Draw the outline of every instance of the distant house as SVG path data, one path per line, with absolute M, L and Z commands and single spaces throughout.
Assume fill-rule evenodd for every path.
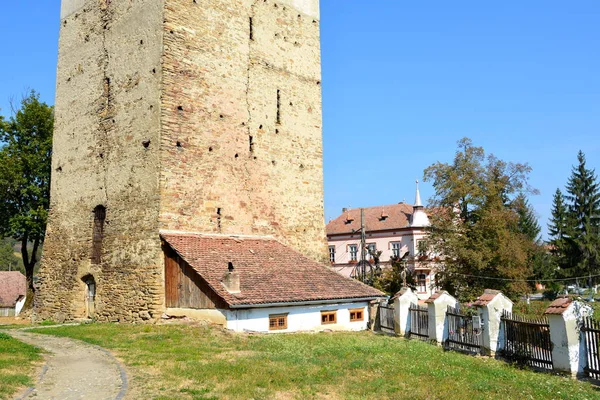
M 336 273 L 329 268 L 309 259 L 298 252 L 269 237 L 220 236 L 176 232 L 161 232 L 165 261 L 166 315 L 185 316 L 212 321 L 235 331 L 278 332 L 333 330 L 364 330 L 367 326 L 369 301 L 385 296 L 380 291 Z
M 24 305 L 26 298 L 26 290 L 27 286 L 25 277 L 20 271 L 0 271 L 0 317 L 5 316 L 18 316 Z
M 394 256 L 401 257 L 406 256 L 408 267 L 414 269 L 417 285 L 417 295 L 424 300 L 436 291 L 435 279 L 436 262 L 424 245 L 423 239 L 428 235 L 426 229 L 430 224 L 429 219 L 421 201 L 419 190 L 417 185 L 415 204 L 411 205 L 403 203 L 365 208 L 363 210 L 366 235 L 366 253 L 370 250 L 381 251 L 380 262 L 381 268 L 390 267 L 390 258 Z M 341 215 L 327 224 L 326 229 L 329 248 L 329 255 L 332 269 L 345 276 L 354 277 L 357 273 L 357 266 L 361 258 L 361 209 L 343 209 Z M 367 260 L 372 262 L 371 256 L 367 255 Z

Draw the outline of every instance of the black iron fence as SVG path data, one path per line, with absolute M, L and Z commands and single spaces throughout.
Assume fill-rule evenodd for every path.
M 600 379 L 600 323 L 589 317 L 584 317 L 581 328 L 585 341 L 587 365 L 584 370 L 589 377 L 595 379 Z
M 427 306 L 420 306 L 416 304 L 412 304 L 409 308 L 410 316 L 410 337 L 415 337 L 419 338 L 423 340 L 428 340 L 429 336 L 428 327 L 429 319 L 428 314 L 428 310 Z
M 461 313 L 460 309 L 449 306 L 446 313 L 448 324 L 448 337 L 444 345 L 448 349 L 475 354 L 480 354 L 482 348 L 481 325 L 479 316 L 472 316 Z
M 552 346 L 550 336 L 549 324 L 546 318 L 532 319 L 527 319 L 523 317 L 509 313 L 505 310 L 502 315 L 502 321 L 504 325 L 504 342 L 503 354 L 508 360 L 532 367 L 547 370 L 553 370 L 552 355 Z

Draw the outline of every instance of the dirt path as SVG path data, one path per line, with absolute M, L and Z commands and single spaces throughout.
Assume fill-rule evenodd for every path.
M 17 399 L 62 400 L 89 399 L 91 400 L 110 399 L 119 400 L 123 398 L 127 389 L 127 378 L 124 370 L 117 360 L 105 349 L 72 339 L 29 333 L 19 330 L 12 330 L 7 332 L 17 339 L 44 349 L 50 353 L 46 357 L 46 364 L 34 388 L 29 390 Z

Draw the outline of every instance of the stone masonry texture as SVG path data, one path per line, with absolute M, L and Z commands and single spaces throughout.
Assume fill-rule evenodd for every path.
M 87 316 L 85 277 L 92 275 L 96 282 L 95 319 L 126 322 L 158 318 L 164 309 L 164 260 L 159 233 L 162 229 L 215 234 L 272 236 L 313 259 L 326 261 L 323 203 L 320 38 L 318 0 L 63 0 L 57 79 L 51 208 L 35 305 L 35 318 L 62 321 Z M 106 207 L 101 263 L 93 264 L 90 260 L 95 206 Z

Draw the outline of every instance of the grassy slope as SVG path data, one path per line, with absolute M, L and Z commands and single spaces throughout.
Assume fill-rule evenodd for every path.
M 172 399 L 386 399 L 523 399 L 599 399 L 600 392 L 589 384 L 551 375 L 516 369 L 499 361 L 444 351 L 427 343 L 377 335 L 367 332 L 282 335 L 238 335 L 207 327 L 92 324 L 85 326 L 42 329 L 38 332 L 81 339 L 110 349 L 123 360 L 132 376 L 133 393 L 139 398 Z
M 0 399 L 10 399 L 14 393 L 26 386 L 30 386 L 33 382 L 32 377 L 35 369 L 34 366 L 36 361 L 40 360 L 40 350 L 32 346 L 20 342 L 0 331 Z

